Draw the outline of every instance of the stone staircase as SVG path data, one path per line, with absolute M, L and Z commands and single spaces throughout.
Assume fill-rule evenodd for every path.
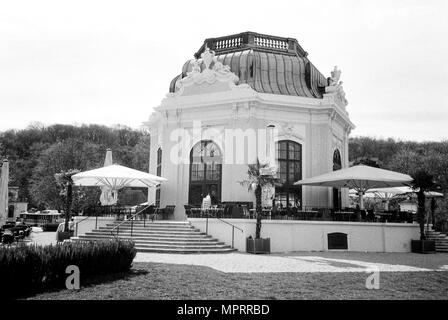
M 161 220 L 152 222 L 147 220 L 145 224 L 138 220 L 133 222 L 132 228 L 129 220 L 118 227 L 118 238 L 123 239 L 132 239 L 135 243 L 138 252 L 178 253 L 225 253 L 232 252 L 236 250 L 193 227 L 189 222 L 177 221 L 165 221 Z M 122 221 L 118 221 L 105 227 L 101 227 L 78 237 L 72 237 L 71 241 L 92 241 L 110 239 L 115 238 L 111 233 L 112 228 L 118 225 Z M 132 238 L 131 235 L 131 227 L 132 229 Z
M 446 234 L 432 230 L 426 230 L 426 235 L 428 240 L 433 240 L 435 241 L 436 251 L 439 252 L 448 252 L 448 237 Z

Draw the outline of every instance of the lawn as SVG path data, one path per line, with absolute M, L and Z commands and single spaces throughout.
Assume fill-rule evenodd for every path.
M 208 267 L 154 263 L 135 263 L 129 273 L 99 277 L 92 282 L 83 282 L 81 274 L 81 287 L 80 291 L 63 290 L 38 294 L 27 299 L 165 299 L 343 299 L 448 299 L 448 272 L 443 271 L 425 272 L 384 272 L 380 274 L 380 290 L 369 290 L 365 288 L 366 273 L 224 273 Z

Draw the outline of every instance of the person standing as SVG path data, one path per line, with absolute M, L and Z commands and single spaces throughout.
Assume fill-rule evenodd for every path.
M 209 192 L 206 197 L 203 198 L 202 202 L 201 211 L 203 212 L 207 212 L 211 207 L 211 198 Z

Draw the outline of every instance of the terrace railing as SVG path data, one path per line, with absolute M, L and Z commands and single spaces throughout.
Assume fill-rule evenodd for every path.
M 267 220 L 303 220 L 326 221 L 368 222 L 383 222 L 406 223 L 413 223 L 413 214 L 409 212 L 399 212 L 395 211 L 375 212 L 371 210 L 363 211 L 350 208 L 335 208 L 320 207 L 304 206 L 301 208 L 292 208 L 272 210 L 265 208 L 262 212 L 262 219 Z M 233 218 L 244 219 L 254 219 L 256 218 L 254 209 L 250 209 L 245 215 L 232 216 L 231 212 L 227 211 L 223 208 L 217 208 L 209 210 L 205 213 L 202 209 L 193 207 L 188 209 L 188 216 L 192 218 L 205 218 L 207 217 L 233 219 Z
M 206 220 L 205 233 L 208 234 L 209 224 L 209 218 L 216 219 L 216 220 L 228 225 L 233 228 L 232 229 L 232 248 L 234 248 L 234 244 L 235 228 L 243 233 L 244 233 L 244 230 L 227 221 L 223 220 L 224 216 L 224 208 L 218 208 L 201 210 L 200 208 L 195 207 L 195 209 L 199 209 L 200 210 L 195 210 L 194 209 L 195 213 L 192 213 L 190 206 L 187 205 L 185 206 L 186 210 L 191 210 L 187 214 L 187 216 L 191 218 L 197 217 L 204 218 L 205 216 Z
M 137 217 L 142 216 L 143 216 L 144 227 L 145 225 L 146 227 L 146 216 L 148 213 L 147 211 L 152 207 L 154 207 L 153 203 L 152 205 L 149 205 L 138 211 L 130 217 L 126 218 L 121 222 L 119 224 L 112 228 L 110 232 L 115 239 L 118 239 L 119 229 L 120 231 L 120 226 L 130 221 L 131 223 L 131 228 L 130 235 L 132 239 L 133 233 L 133 227 L 134 221 Z M 157 210 L 155 210 L 151 213 L 153 216 L 151 220 L 152 221 L 154 221 L 154 215 L 158 214 L 157 213 Z
M 243 233 L 244 233 L 244 230 L 238 227 L 233 224 L 221 219 L 221 218 L 211 216 L 211 218 L 213 218 L 232 227 L 232 242 L 231 247 L 234 248 L 234 242 L 235 228 Z M 206 229 L 205 233 L 208 234 L 208 225 L 210 214 L 206 209 L 204 212 L 204 213 L 206 217 Z

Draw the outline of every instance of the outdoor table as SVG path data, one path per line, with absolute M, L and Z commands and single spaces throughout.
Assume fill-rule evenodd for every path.
M 337 216 L 340 215 L 341 220 L 346 220 L 350 221 L 350 216 L 354 213 L 350 211 L 335 211 L 335 215 Z
M 298 209 L 297 214 L 301 214 L 305 221 L 306 220 L 311 220 L 312 217 L 317 215 L 318 211 L 312 210 L 299 210 Z
M 268 219 L 271 219 L 271 210 L 269 209 L 262 209 L 262 216 L 266 216 L 270 218 Z M 255 217 L 255 209 L 249 209 L 250 217 L 251 219 L 251 217 Z
M 193 217 L 197 217 L 202 216 L 202 213 L 201 208 L 192 208 L 190 209 L 193 214 Z

